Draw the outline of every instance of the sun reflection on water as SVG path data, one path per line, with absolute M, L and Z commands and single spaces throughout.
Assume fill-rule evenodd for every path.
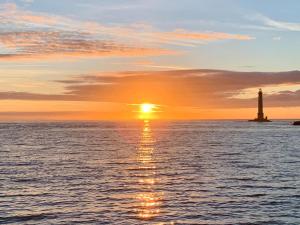
M 155 150 L 155 140 L 154 140 L 149 121 L 145 119 L 140 142 L 138 152 L 137 160 L 139 164 L 140 177 L 139 181 L 140 187 L 140 193 L 137 194 L 136 199 L 138 202 L 137 215 L 139 219 L 146 220 L 150 220 L 155 218 L 159 216 L 161 212 L 160 208 L 162 203 L 163 197 L 163 193 L 157 191 L 156 188 L 158 180 L 156 177 L 156 172 L 155 159 L 153 155 Z

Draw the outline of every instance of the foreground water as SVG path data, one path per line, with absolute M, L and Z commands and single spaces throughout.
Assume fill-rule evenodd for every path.
M 300 224 L 300 131 L 298 127 L 292 127 L 288 121 L 280 121 L 264 124 L 241 122 L 166 122 L 162 123 L 145 121 L 132 123 L 103 122 L 91 123 L 0 123 L 0 224 L 162 224 Z

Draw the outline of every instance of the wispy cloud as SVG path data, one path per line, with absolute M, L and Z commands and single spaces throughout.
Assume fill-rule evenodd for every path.
M 227 40 L 249 40 L 254 39 L 247 35 L 233 34 L 214 32 L 197 32 L 178 29 L 168 32 L 159 30 L 146 24 L 134 24 L 126 26 L 110 26 L 88 21 L 80 21 L 60 16 L 27 11 L 12 3 L 0 4 L 0 45 L 4 46 L 7 51 L 0 53 L 0 60 L 27 59 L 44 59 L 55 58 L 59 56 L 76 57 L 92 57 L 115 56 L 141 56 L 158 55 L 175 54 L 174 50 L 165 47 L 166 45 L 191 46 L 206 43 L 210 41 Z
M 276 41 L 280 41 L 281 39 L 281 37 L 277 36 L 272 38 L 274 39 L 272 40 Z
M 156 55 L 171 54 L 171 51 L 156 48 L 144 48 L 132 45 L 133 46 L 122 44 L 107 40 L 97 40 L 86 34 L 78 32 L 76 33 L 57 31 L 36 31 L 32 32 L 12 32 L 0 33 L 0 41 L 7 49 L 14 50 L 14 53 L 6 54 L 0 54 L 0 58 L 11 59 L 36 59 L 64 57 L 66 56 L 75 57 L 89 57 L 112 56 L 135 56 Z
M 138 61 L 128 62 L 124 62 L 112 63 L 115 65 L 128 65 L 136 67 L 151 68 L 157 68 L 163 70 L 161 69 L 170 70 L 186 70 L 191 68 L 184 67 L 177 65 L 160 63 L 157 63 L 153 61 L 149 60 L 136 60 Z
M 147 46 L 125 40 L 121 40 L 120 28 L 114 28 L 106 27 L 96 23 L 75 21 L 67 18 L 56 16 L 25 11 L 20 9 L 14 4 L 4 4 L 0 6 L 0 27 L 2 28 L 0 34 L 0 45 L 4 46 L 7 51 L 0 53 L 0 60 L 29 59 L 48 59 L 60 57 L 92 57 L 115 56 L 139 56 L 158 55 L 173 54 L 174 51 L 164 49 L 158 46 Z
M 27 4 L 31 4 L 34 3 L 34 0 L 21 0 L 21 2 L 23 2 Z
M 269 28 L 271 28 L 279 30 L 294 31 L 300 31 L 300 23 L 292 22 L 288 22 L 276 20 L 273 19 L 261 14 L 257 14 L 251 17 L 250 18 L 250 19 L 262 22 L 263 24 Z
M 63 19 L 63 17 L 39 13 L 35 13 L 28 11 L 20 9 L 16 4 L 12 3 L 7 3 L 3 4 L 0 4 L 0 26 L 5 28 L 8 29 L 21 28 L 26 29 L 34 27 L 41 26 L 45 27 L 53 25 L 60 23 Z
M 254 38 L 248 35 L 232 34 L 225 33 L 211 32 L 202 33 L 198 32 L 191 32 L 181 29 L 174 30 L 176 31 L 166 33 L 162 33 L 161 36 L 167 38 L 165 39 L 184 40 L 199 40 L 208 41 L 227 40 L 250 40 L 254 39 Z

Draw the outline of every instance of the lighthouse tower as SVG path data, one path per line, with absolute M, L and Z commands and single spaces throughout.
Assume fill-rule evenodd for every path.
M 251 122 L 272 122 L 266 117 L 264 117 L 263 106 L 263 94 L 262 89 L 259 89 L 258 96 L 258 109 L 257 118 L 253 120 L 248 120 Z
M 260 120 L 264 120 L 265 118 L 264 119 L 263 106 L 263 96 L 262 89 L 259 89 L 258 96 L 258 108 L 257 119 Z

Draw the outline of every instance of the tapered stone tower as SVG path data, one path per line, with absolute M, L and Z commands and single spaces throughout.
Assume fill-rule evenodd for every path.
M 251 122 L 272 122 L 266 117 L 264 117 L 263 104 L 263 93 L 261 89 L 259 89 L 258 96 L 258 109 L 257 118 L 253 120 L 248 120 Z
M 264 119 L 263 104 L 263 96 L 262 89 L 259 89 L 258 96 L 258 109 L 257 118 L 258 120 L 262 120 Z

